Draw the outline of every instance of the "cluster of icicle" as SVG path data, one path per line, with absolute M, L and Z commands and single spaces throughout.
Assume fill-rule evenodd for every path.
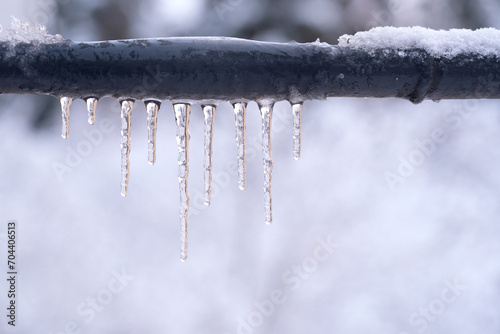
M 181 259 L 184 262 L 187 258 L 187 233 L 189 200 L 187 183 L 188 179 L 188 155 L 190 104 L 184 103 L 174 103 L 173 107 L 177 129 L 176 134 L 178 149 L 178 162 L 179 166 L 178 177 L 180 195 Z M 272 224 L 272 215 L 271 177 L 272 171 L 271 136 L 271 124 L 273 107 L 272 103 L 260 105 L 262 121 L 262 147 L 264 176 L 265 224 Z M 130 137 L 131 133 L 131 115 L 135 100 L 131 99 L 120 100 L 121 108 L 121 195 L 126 196 L 128 192 L 129 172 Z M 216 107 L 212 105 L 203 105 L 204 121 L 204 203 L 210 206 L 211 198 L 212 158 L 212 144 L 214 121 Z M 233 103 L 235 115 L 236 139 L 238 158 L 238 185 L 241 190 L 245 190 L 245 123 L 247 102 Z M 148 163 L 154 165 L 156 158 L 156 138 L 157 118 L 161 102 L 149 100 L 145 102 L 147 113 L 148 141 Z M 292 104 L 293 122 L 293 155 L 295 160 L 300 159 L 301 139 L 301 121 L 302 103 Z M 73 99 L 68 97 L 60 98 L 62 113 L 62 137 L 66 139 L 69 135 L 69 121 L 70 107 Z M 97 98 L 86 98 L 89 124 L 95 124 Z

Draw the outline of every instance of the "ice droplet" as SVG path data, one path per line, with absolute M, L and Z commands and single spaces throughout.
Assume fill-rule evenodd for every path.
M 86 100 L 88 115 L 88 121 L 91 125 L 95 124 L 96 117 L 95 113 L 98 100 L 97 98 L 87 98 Z
M 124 100 L 120 101 L 121 105 L 121 195 L 125 197 L 128 193 L 129 173 L 129 169 L 130 161 L 129 163 L 130 145 L 131 115 L 133 107 L 134 102 L 131 100 Z
M 156 141 L 157 121 L 157 117 L 160 106 L 160 103 L 152 101 L 146 101 L 147 118 L 148 138 L 148 162 L 150 165 L 154 165 L 156 160 Z
M 262 154 L 263 158 L 264 180 L 264 193 L 265 215 L 265 221 L 269 226 L 272 222 L 272 199 L 271 190 L 272 168 L 273 166 L 271 148 L 271 126 L 273 107 L 272 105 L 264 105 L 260 106 L 260 110 L 262 119 Z
M 246 103 L 235 103 L 234 106 L 235 117 L 236 133 L 236 140 L 238 155 L 238 183 L 241 190 L 245 189 L 246 182 L 245 159 L 245 129 L 246 107 Z
M 211 192 L 212 170 L 212 146 L 213 132 L 214 120 L 216 108 L 215 106 L 208 105 L 203 107 L 204 119 L 204 191 L 205 195 L 204 202 L 205 205 L 210 205 L 211 199 Z
M 181 230 L 180 249 L 181 253 L 180 257 L 181 261 L 185 261 L 187 258 L 187 249 L 188 245 L 187 241 L 188 213 L 189 206 L 188 185 L 188 161 L 189 157 L 188 154 L 189 132 L 188 128 L 189 124 L 190 110 L 190 104 L 174 104 L 174 109 L 177 131 L 176 138 L 177 136 L 178 152 L 178 162 L 179 166 L 178 177 L 180 196 L 180 224 Z
M 63 97 L 60 99 L 62 114 L 62 138 L 67 139 L 69 136 L 69 123 L 70 107 L 72 103 L 73 99 L 68 97 Z
M 301 151 L 301 119 L 302 109 L 302 105 L 301 103 L 299 104 L 293 104 L 292 106 L 293 120 L 293 156 L 295 160 L 299 160 L 300 159 Z

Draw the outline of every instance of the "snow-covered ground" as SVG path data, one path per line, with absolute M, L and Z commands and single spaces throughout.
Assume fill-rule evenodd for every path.
M 212 206 L 203 205 L 203 113 L 199 106 L 192 107 L 191 122 L 189 193 L 191 197 L 188 262 L 179 262 L 179 202 L 174 113 L 171 105 L 164 102 L 158 116 L 157 162 L 154 167 L 147 164 L 147 128 L 145 107 L 137 102 L 132 117 L 131 175 L 128 197 L 120 197 L 120 105 L 110 97 L 98 103 L 96 125 L 89 126 L 83 100 L 72 103 L 69 139 L 61 139 L 59 121 L 47 129 L 35 131 L 29 123 L 40 97 L 11 98 L 3 95 L 0 113 L 0 261 L 6 263 L 6 222 L 12 218 L 18 223 L 18 316 L 16 329 L 6 325 L 6 265 L 1 266 L 0 294 L 1 312 L 0 333 L 233 333 L 477 333 L 492 334 L 500 332 L 500 205 L 500 173 L 499 101 L 459 101 L 425 102 L 419 105 L 396 99 L 330 99 L 325 102 L 306 102 L 303 110 L 302 157 L 297 163 L 292 157 L 292 121 L 290 104 L 277 103 L 273 120 L 273 225 L 265 226 L 259 113 L 255 102 L 247 110 L 247 190 L 238 190 L 234 114 L 229 104 L 220 104 L 215 115 Z M 64 174 L 53 166 L 65 165 Z

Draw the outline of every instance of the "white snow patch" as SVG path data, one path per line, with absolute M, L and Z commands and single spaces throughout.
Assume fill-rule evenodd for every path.
M 6 42 L 10 42 L 14 45 L 20 43 L 47 44 L 51 44 L 58 43 L 64 40 L 61 35 L 52 35 L 48 33 L 46 27 L 38 24 L 32 26 L 30 23 L 24 22 L 12 16 L 11 29 L 5 28 L 0 25 L 0 41 Z
M 403 28 L 389 27 L 377 27 L 365 32 L 359 32 L 354 35 L 344 35 L 339 38 L 339 46 L 368 51 L 369 52 L 379 49 L 393 49 L 401 51 L 406 51 L 412 49 L 422 49 L 428 52 L 431 56 L 437 57 L 452 58 L 461 54 L 475 54 L 481 56 L 487 56 L 500 55 L 500 30 L 492 28 L 484 28 L 476 30 L 461 29 L 441 30 L 434 30 L 416 26 Z

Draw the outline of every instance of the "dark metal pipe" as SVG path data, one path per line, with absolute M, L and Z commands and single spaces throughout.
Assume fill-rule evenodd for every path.
M 450 59 L 432 57 L 426 51 L 417 49 L 403 52 L 395 50 L 381 49 L 371 53 L 320 43 L 270 43 L 228 38 L 167 38 L 155 39 L 77 43 L 70 41 L 41 45 L 22 43 L 13 46 L 6 42 L 0 42 L 0 94 L 47 94 L 79 98 L 111 96 L 125 98 L 188 101 L 288 100 L 294 103 L 314 99 L 324 99 L 330 96 L 361 97 L 399 97 L 418 103 L 425 99 L 500 98 L 500 58 L 466 54 Z

